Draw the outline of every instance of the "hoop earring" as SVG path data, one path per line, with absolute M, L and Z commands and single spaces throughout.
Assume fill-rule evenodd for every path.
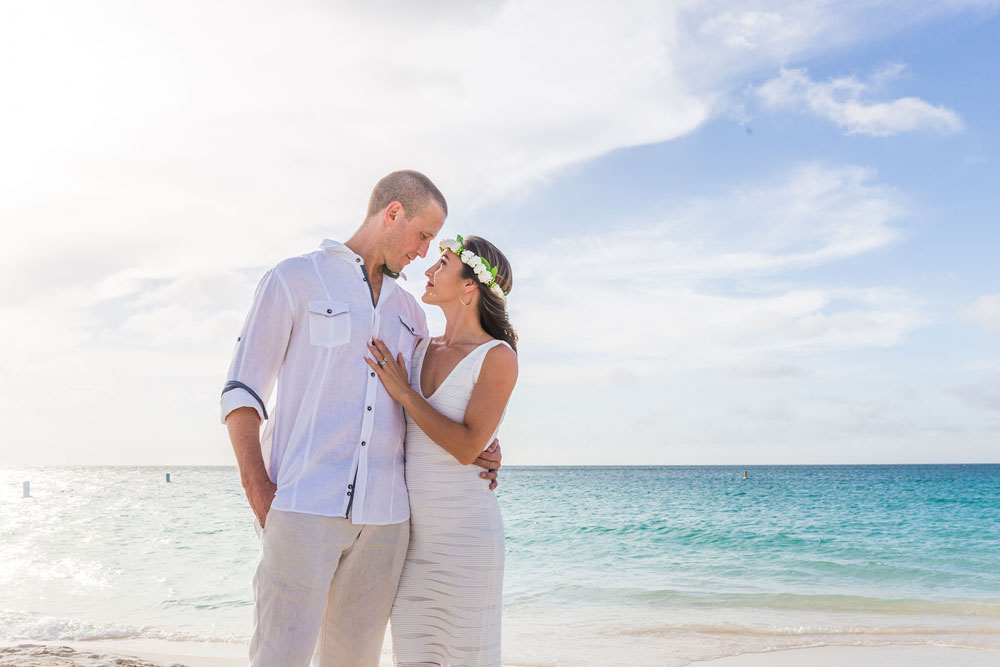
M 466 302 L 461 299 L 461 295 L 459 298 L 460 302 L 464 305 L 466 306 L 471 305 L 473 299 L 472 298 L 470 294 L 470 298 L 469 302 Z

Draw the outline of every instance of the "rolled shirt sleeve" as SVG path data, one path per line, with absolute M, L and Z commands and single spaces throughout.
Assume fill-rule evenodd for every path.
M 237 343 L 221 397 L 221 419 L 223 424 L 233 410 L 243 407 L 254 407 L 262 421 L 268 417 L 265 407 L 271 396 L 288 346 L 294 321 L 291 295 L 277 267 L 265 273 L 258 286 L 253 301 Z

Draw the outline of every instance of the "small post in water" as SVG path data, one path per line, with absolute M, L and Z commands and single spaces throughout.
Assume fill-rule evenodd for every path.
M 169 483 L 170 483 L 171 479 L 170 478 L 170 472 L 166 473 L 166 482 Z
M 30 481 L 24 481 L 23 484 L 23 497 L 26 498 L 30 497 Z

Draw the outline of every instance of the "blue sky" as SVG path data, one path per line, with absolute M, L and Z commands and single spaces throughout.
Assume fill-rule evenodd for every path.
M 175 3 L 169 7 L 131 3 L 10 9 L 0 28 L 0 56 L 20 66 L 0 73 L 13 102 L 0 111 L 2 225 L 10 242 L 1 253 L 4 279 L 19 286 L 1 303 L 0 413 L 9 431 L 4 458 L 13 463 L 232 463 L 232 453 L 214 410 L 233 341 L 260 273 L 284 257 L 310 251 L 325 237 L 345 238 L 359 221 L 372 183 L 393 168 L 418 168 L 438 181 L 452 208 L 443 234 L 481 234 L 504 248 L 516 270 L 511 315 L 521 334 L 521 377 L 502 432 L 506 462 L 528 464 L 705 464 L 997 461 L 1000 441 L 1000 293 L 998 205 L 1000 6 L 992 2 L 909 3 L 653 2 L 540 4 L 490 1 L 409 9 L 405 2 L 385 6 Z

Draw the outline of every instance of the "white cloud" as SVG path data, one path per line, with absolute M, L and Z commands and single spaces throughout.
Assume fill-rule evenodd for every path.
M 774 359 L 762 358 L 736 362 L 724 368 L 727 373 L 737 377 L 756 378 L 775 378 L 808 377 L 814 375 L 814 370 L 808 367 Z
M 14 242 L 0 249 L 0 280 L 22 275 L 59 248 L 95 250 L 114 245 L 120 259 L 167 279 L 212 265 L 224 269 L 259 266 L 312 245 L 318 236 L 345 233 L 358 221 L 370 183 L 400 165 L 422 168 L 439 182 L 459 212 L 541 184 L 560 169 L 618 148 L 669 140 L 695 130 L 730 89 L 791 59 L 868 36 L 872 14 L 884 25 L 901 24 L 964 7 L 966 2 L 916 10 L 893 3 L 717 2 L 693 5 L 638 0 L 614 4 L 491 2 L 422 5 L 419 12 L 398 3 L 287 6 L 270 2 L 140 4 L 108 1 L 103 6 L 66 2 L 35 9 L 26 4 L 0 21 L 0 59 L 20 65 L 0 71 L 0 84 L 11 103 L 0 109 L 1 180 L 0 219 L 20 232 Z
M 556 375 L 537 372 L 544 383 L 568 373 L 597 376 L 619 366 L 644 376 L 669 369 L 774 367 L 773 355 L 808 355 L 855 348 L 893 346 L 922 321 L 918 306 L 905 291 L 889 287 L 802 285 L 789 276 L 792 272 L 831 263 L 884 247 L 900 236 L 891 224 L 905 210 L 898 192 L 874 182 L 874 171 L 853 166 L 834 167 L 811 164 L 796 169 L 782 180 L 736 188 L 725 196 L 682 203 L 657 222 L 603 235 L 552 240 L 543 244 L 545 252 L 518 258 L 518 283 L 512 298 L 513 314 L 530 345 L 541 347 L 539 364 L 560 369 Z M 788 358 L 778 368 L 785 372 L 799 363 Z
M 538 182 L 557 169 L 621 147 L 668 140 L 697 128 L 709 112 L 709 101 L 688 91 L 670 60 L 676 50 L 675 9 L 641 1 L 631 8 L 596 4 L 581 12 L 572 4 L 496 3 L 456 13 L 443 7 L 400 15 L 392 9 L 241 3 L 146 5 L 111 3 L 104 11 L 70 2 L 56 10 L 20 11 L 0 29 L 0 58 L 29 65 L 3 71 L 5 95 L 31 103 L 4 107 L 0 139 L 9 161 L 0 176 L 14 184 L 0 200 L 0 218 L 22 230 L 17 246 L 0 252 L 6 271 L 16 274 L 49 250 L 54 230 L 62 243 L 94 246 L 104 239 L 130 238 L 135 263 L 158 266 L 172 273 L 186 268 L 181 261 L 232 268 L 272 262 L 274 247 L 299 250 L 307 237 L 312 245 L 320 227 L 345 232 L 358 222 L 371 183 L 392 168 L 417 167 L 435 177 L 459 211 Z
M 727 11 L 709 18 L 699 26 L 698 35 L 711 40 L 716 40 L 727 47 L 744 51 L 757 49 L 764 43 L 777 43 L 790 41 L 798 37 L 802 31 L 802 27 L 796 20 L 791 20 L 777 12 L 751 10 L 740 13 Z
M 602 382 L 582 383 L 576 375 L 562 388 L 533 393 L 528 399 L 519 387 L 509 413 L 519 416 L 504 426 L 505 455 L 513 462 L 527 459 L 544 464 L 594 464 L 673 465 L 765 463 L 769 464 L 876 463 L 988 462 L 995 460 L 1000 426 L 995 412 L 965 406 L 940 389 L 907 382 L 897 372 L 887 373 L 885 366 L 871 365 L 833 378 L 830 373 L 761 378 L 738 377 L 697 370 L 643 378 L 631 386 L 619 389 Z
M 852 76 L 835 78 L 822 83 L 812 80 L 805 69 L 781 69 L 779 76 L 752 90 L 767 109 L 806 111 L 830 121 L 849 134 L 864 134 L 876 136 L 888 136 L 919 130 L 932 130 L 944 134 L 959 132 L 963 126 L 958 113 L 942 106 L 935 106 L 918 98 L 906 97 L 888 101 L 866 101 L 867 94 L 882 85 L 888 77 L 898 76 L 902 71 L 898 66 L 880 69 L 873 78 L 866 82 Z
M 953 393 L 971 406 L 990 411 L 1000 413 L 1000 373 L 977 381 L 959 386 L 954 389 Z
M 958 12 L 992 14 L 1000 4 L 995 0 L 958 0 L 951 2 L 917 3 L 892 1 L 844 0 L 837 2 L 788 2 L 781 0 L 747 0 L 743 2 L 714 1 L 689 4 L 679 15 L 679 49 L 673 56 L 692 90 L 717 92 L 728 87 L 743 88 L 747 78 L 752 78 L 769 69 L 884 38 L 892 31 L 899 31 Z
M 965 318 L 975 322 L 984 328 L 990 331 L 1000 331 L 1000 293 L 981 295 L 971 306 L 964 310 L 962 314 Z

